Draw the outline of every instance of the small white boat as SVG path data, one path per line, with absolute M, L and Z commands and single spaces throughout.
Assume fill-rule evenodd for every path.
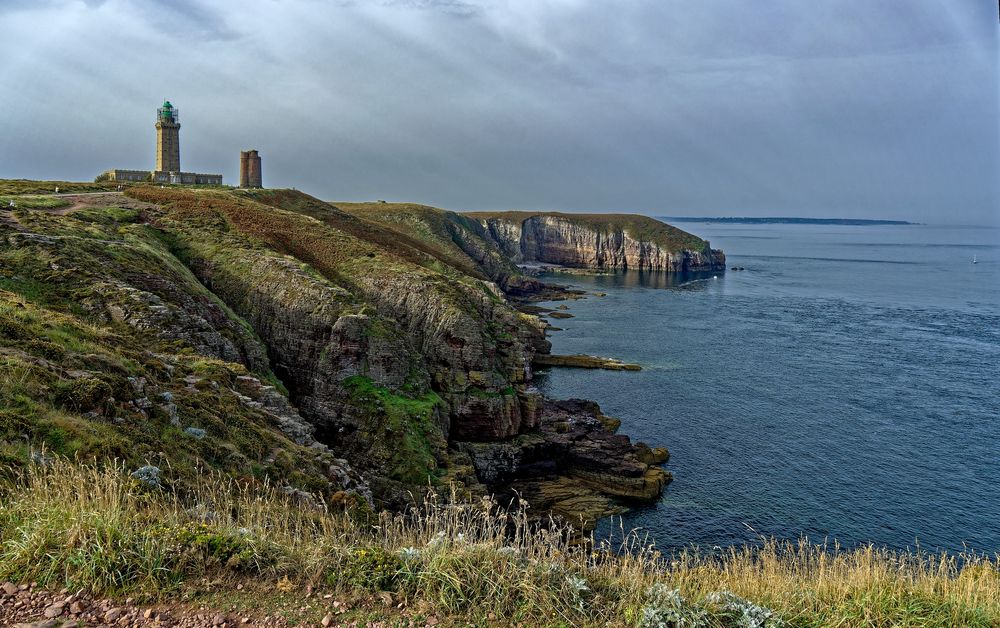
M 978 262 L 977 263 L 976 255 L 974 255 L 974 257 L 972 261 L 973 264 L 977 264 Z

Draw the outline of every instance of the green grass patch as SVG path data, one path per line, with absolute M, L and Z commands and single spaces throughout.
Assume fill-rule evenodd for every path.
M 139 211 L 135 209 L 114 207 L 107 207 L 105 208 L 85 208 L 72 213 L 74 219 L 86 222 L 97 223 L 107 225 L 114 225 L 122 223 L 133 223 L 137 221 L 139 216 Z
M 446 446 L 436 420 L 436 414 L 442 409 L 443 401 L 434 391 L 427 391 L 418 396 L 408 396 L 377 385 L 368 377 L 354 376 L 342 381 L 353 403 L 363 409 L 374 425 L 374 437 L 381 441 L 378 447 L 385 448 L 387 455 L 388 477 L 417 486 L 436 481 L 437 461 Z
M 0 196 L 53 194 L 58 186 L 60 193 L 74 193 L 115 191 L 121 183 L 117 182 L 78 182 L 11 179 L 0 179 Z M 126 186 L 133 185 L 126 182 Z
M 16 208 L 39 209 L 56 209 L 69 206 L 70 202 L 64 198 L 53 196 L 0 196 L 0 209 L 8 208 L 10 201 L 14 201 Z

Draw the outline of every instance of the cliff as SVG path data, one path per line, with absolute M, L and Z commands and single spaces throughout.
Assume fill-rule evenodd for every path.
M 652 270 L 676 272 L 725 270 L 725 256 L 721 250 L 711 249 L 709 242 L 652 218 L 636 215 L 509 212 L 491 213 L 473 212 L 464 215 L 480 224 L 484 238 L 493 243 L 516 264 L 536 262 L 582 268 Z
M 208 467 L 239 477 L 268 478 L 303 494 L 319 491 L 343 501 L 353 495 L 376 506 L 401 507 L 430 487 L 454 485 L 466 496 L 508 491 L 519 482 L 536 507 L 558 512 L 584 526 L 621 507 L 620 499 L 655 499 L 670 477 L 625 437 L 613 434 L 596 405 L 556 405 L 532 389 L 534 355 L 549 350 L 538 318 L 514 310 L 507 295 L 538 289 L 472 219 L 428 208 L 399 213 L 403 227 L 327 204 L 299 192 L 199 190 L 137 186 L 125 193 L 73 198 L 54 209 L 45 199 L 20 198 L 17 210 L 0 215 L 0 304 L 34 322 L 0 328 L 3 381 L 29 381 L 29 385 L 0 388 L 0 405 L 17 408 L 0 432 L 0 455 L 18 461 L 43 446 L 61 454 L 120 458 L 135 467 L 156 466 L 166 482 L 182 486 Z M 421 233 L 416 227 L 433 221 L 436 226 Z

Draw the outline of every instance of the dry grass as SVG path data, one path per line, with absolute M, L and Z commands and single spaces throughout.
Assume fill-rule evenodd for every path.
M 118 468 L 56 460 L 14 474 L 4 487 L 0 504 L 0 578 L 31 580 L 114 593 L 137 591 L 157 595 L 171 594 L 204 577 L 249 577 L 271 582 L 284 577 L 297 584 L 314 583 L 338 592 L 391 590 L 404 599 L 423 603 L 456 622 L 488 623 L 489 614 L 529 625 L 763 626 L 768 625 L 994 625 L 1000 623 L 1000 577 L 996 558 L 898 553 L 869 547 L 848 551 L 805 544 L 768 543 L 707 554 L 691 550 L 665 558 L 634 532 L 587 545 L 572 544 L 562 528 L 543 529 L 529 524 L 524 512 L 507 513 L 488 501 L 464 505 L 441 498 L 408 515 L 384 513 L 362 519 L 321 507 L 295 504 L 270 489 L 246 486 L 211 475 L 185 496 L 145 487 Z

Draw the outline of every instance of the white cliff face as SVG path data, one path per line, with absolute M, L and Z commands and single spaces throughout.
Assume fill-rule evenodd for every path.
M 518 263 L 535 260 L 527 260 L 523 257 L 521 244 L 522 236 L 522 223 L 515 221 L 511 221 L 495 219 L 489 219 L 480 221 L 486 232 L 486 237 L 498 245 L 502 252 L 510 258 L 513 262 Z
M 535 215 L 523 219 L 487 218 L 480 221 L 488 235 L 517 262 L 537 262 L 576 267 L 615 269 L 659 270 L 672 272 L 725 269 L 725 256 L 721 251 L 709 249 L 707 243 L 703 250 L 690 250 L 668 251 L 653 242 L 634 238 L 627 230 L 588 225 L 585 221 L 570 220 L 560 216 L 546 215 Z

